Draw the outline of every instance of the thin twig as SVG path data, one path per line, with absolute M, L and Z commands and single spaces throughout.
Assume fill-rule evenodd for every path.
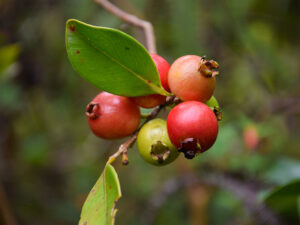
M 2 186 L 0 182 L 0 214 L 2 214 L 3 220 L 5 225 L 17 225 L 17 222 L 13 214 L 7 198 L 5 194 L 4 188 Z
M 150 22 L 140 19 L 137 17 L 122 10 L 110 2 L 106 0 L 94 0 L 96 3 L 100 5 L 109 12 L 127 23 L 131 24 L 135 26 L 143 29 L 145 37 L 146 43 L 147 48 L 149 52 L 154 53 L 156 53 L 156 50 L 155 37 L 152 24 Z
M 122 155 L 122 161 L 123 165 L 127 165 L 129 163 L 127 155 L 128 148 L 129 149 L 135 141 L 137 137 L 137 133 L 135 132 L 127 141 L 120 145 L 120 146 L 117 152 L 110 156 L 108 162 L 110 164 L 115 161 L 115 159 L 121 155 Z
M 142 124 L 134 133 L 129 139 L 122 144 L 120 146 L 117 152 L 110 156 L 108 162 L 110 164 L 115 161 L 115 159 L 121 155 L 122 155 L 122 161 L 123 165 L 127 165 L 129 163 L 127 153 L 128 150 L 134 143 L 136 141 L 137 135 L 142 126 L 149 121 L 155 118 L 157 118 L 156 117 L 162 109 L 169 105 L 180 102 L 180 100 L 176 97 L 173 95 L 174 96 L 169 96 L 164 103 L 154 108 L 146 119 Z

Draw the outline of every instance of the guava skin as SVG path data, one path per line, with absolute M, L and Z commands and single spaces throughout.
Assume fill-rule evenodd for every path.
M 170 89 L 168 83 L 168 74 L 170 67 L 169 63 L 162 57 L 154 53 L 150 53 L 151 56 L 158 70 L 160 76 L 160 80 L 163 87 L 166 91 L 170 92 Z
M 88 123 L 91 129 L 95 135 L 101 138 L 108 139 L 116 139 L 125 137 L 130 135 L 135 132 L 139 125 L 140 121 L 140 110 L 138 106 L 129 98 L 115 95 L 105 92 L 101 92 L 88 104 L 86 114 L 88 118 Z
M 215 89 L 216 83 L 215 75 L 218 73 L 213 70 L 219 67 L 215 61 L 207 61 L 202 57 L 194 55 L 187 55 L 179 58 L 171 65 L 168 75 L 168 82 L 171 92 L 173 93 L 183 101 L 189 101 L 194 100 L 204 102 L 208 101 L 211 97 Z M 212 62 L 214 64 L 209 65 Z M 208 66 L 207 68 L 206 63 Z
M 188 101 L 179 104 L 171 110 L 168 116 L 167 121 L 167 127 L 169 136 L 171 141 L 174 145 L 179 151 L 184 153 L 185 157 L 189 159 L 194 158 L 198 153 L 203 152 L 209 149 L 214 143 L 217 137 L 218 131 L 218 124 L 217 119 L 214 113 L 208 106 L 201 102 L 197 101 Z
M 152 53 L 150 53 L 151 56 L 156 66 L 159 73 L 161 83 L 163 87 L 166 91 L 170 91 L 168 84 L 168 73 L 170 66 L 168 62 L 162 57 L 156 54 Z M 161 95 L 157 94 L 153 94 L 153 95 L 144 96 L 136 97 L 132 98 L 137 105 L 144 108 L 152 108 L 161 104 L 165 102 L 166 98 L 166 96 Z
M 179 153 L 175 147 L 174 147 L 169 138 L 166 125 L 166 121 L 162 119 L 157 118 L 150 121 L 143 126 L 139 132 L 137 138 L 137 144 L 139 152 L 142 158 L 147 162 L 153 165 L 160 166 L 166 165 L 174 161 L 178 157 Z
M 157 94 L 153 94 L 153 95 L 144 96 L 136 97 L 132 98 L 132 99 L 135 103 L 136 104 L 141 107 L 146 108 L 152 108 L 161 104 L 165 102 L 166 98 L 166 96 L 161 95 Z

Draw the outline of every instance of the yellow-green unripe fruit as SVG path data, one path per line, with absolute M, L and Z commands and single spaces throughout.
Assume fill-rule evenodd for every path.
M 213 95 L 207 102 L 204 103 L 214 112 L 216 116 L 218 121 L 222 120 L 222 116 L 223 116 L 219 106 L 219 104 L 217 100 Z
M 166 121 L 162 119 L 154 119 L 145 124 L 141 129 L 137 137 L 137 143 L 139 152 L 142 158 L 147 162 L 154 165 L 161 166 L 166 165 L 172 162 L 177 158 L 179 154 L 178 150 L 174 147 L 169 138 L 166 125 Z
M 213 95 L 207 102 L 205 102 L 206 105 L 211 108 L 215 107 L 219 107 L 219 104 L 217 100 Z

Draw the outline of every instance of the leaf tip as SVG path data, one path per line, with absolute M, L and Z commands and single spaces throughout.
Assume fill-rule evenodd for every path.
M 76 26 L 77 20 L 75 19 L 68 19 L 66 23 L 67 30 L 72 31 L 70 32 L 75 32 L 76 30 Z

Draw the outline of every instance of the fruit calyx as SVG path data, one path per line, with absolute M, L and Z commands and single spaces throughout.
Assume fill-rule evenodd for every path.
M 199 68 L 200 73 L 206 77 L 214 77 L 218 75 L 219 73 L 219 72 L 215 70 L 219 68 L 219 64 L 216 61 L 212 60 L 207 61 L 204 55 L 201 59 L 201 60 Z
M 91 103 L 88 104 L 86 108 L 86 112 L 85 114 L 89 119 L 93 120 L 97 119 L 100 115 L 99 111 L 100 109 L 100 104 L 91 102 Z
M 170 155 L 170 151 L 169 148 L 160 141 L 157 141 L 156 143 L 151 146 L 151 151 L 150 153 L 152 158 L 157 161 L 157 162 L 161 164 L 162 163 L 166 160 L 167 160 Z
M 185 157 L 185 158 L 189 159 L 193 159 L 200 151 L 201 153 L 201 146 L 199 142 L 194 138 L 186 138 L 181 142 L 181 146 L 178 150 L 179 152 L 183 152 Z
M 217 120 L 220 121 L 221 121 L 223 117 L 223 113 L 221 111 L 220 107 L 216 106 L 212 107 L 212 110 L 216 116 Z

